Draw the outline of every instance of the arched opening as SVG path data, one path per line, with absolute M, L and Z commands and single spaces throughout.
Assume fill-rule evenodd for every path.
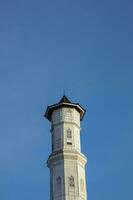
M 75 186 L 74 182 L 74 178 L 75 177 L 71 176 L 69 178 L 69 185 L 70 187 L 74 187 Z
M 84 181 L 81 177 L 80 182 L 80 187 L 82 192 L 84 192 Z
M 62 181 L 60 176 L 58 176 L 56 180 L 57 190 L 58 191 L 62 190 L 61 189 L 61 186 L 62 182 L 61 184 Z
M 71 129 L 67 129 L 67 143 L 68 145 L 72 145 L 72 133 Z

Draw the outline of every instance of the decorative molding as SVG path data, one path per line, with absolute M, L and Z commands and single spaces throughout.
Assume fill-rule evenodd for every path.
M 48 167 L 52 167 L 50 166 L 57 162 L 61 160 L 72 160 L 79 161 L 79 163 L 81 163 L 84 167 L 87 161 L 87 158 L 82 154 L 76 151 L 77 152 L 68 151 L 64 151 L 60 150 L 58 151 L 57 151 L 51 154 L 48 159 L 47 163 Z

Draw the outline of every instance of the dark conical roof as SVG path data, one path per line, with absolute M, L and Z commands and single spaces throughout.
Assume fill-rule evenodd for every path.
M 71 103 L 71 101 L 64 95 L 59 102 L 60 103 Z

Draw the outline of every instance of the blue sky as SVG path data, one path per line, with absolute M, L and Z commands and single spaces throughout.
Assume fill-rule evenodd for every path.
M 0 200 L 34 200 L 49 199 L 49 172 L 46 166 L 46 161 L 50 151 L 50 123 L 43 118 L 43 114 L 48 104 L 57 103 L 63 94 L 64 88 L 67 96 L 74 102 L 79 102 L 87 111 L 86 115 L 82 124 L 81 140 L 82 142 L 82 151 L 88 158 L 88 163 L 86 168 L 87 176 L 87 181 L 88 199 L 93 200 L 118 200 L 133 199 L 132 184 L 133 186 L 133 161 L 132 157 L 133 147 L 133 125 L 132 121 L 133 115 L 133 27 L 133 2 L 129 0 L 114 0 L 110 1 L 86 0 L 58 0 L 56 1 L 34 0 L 13 1 L 1 0 L 0 5 L 0 107 L 1 114 L 0 120 Z

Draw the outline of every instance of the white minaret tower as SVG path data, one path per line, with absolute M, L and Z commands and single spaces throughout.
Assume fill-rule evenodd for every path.
M 44 116 L 51 122 L 51 128 L 52 148 L 52 152 L 49 157 L 47 163 L 50 170 L 50 200 L 87 200 L 86 184 L 85 165 L 87 160 L 85 156 L 81 153 L 80 138 L 80 122 L 83 118 L 85 111 L 78 103 L 73 103 L 65 96 L 63 96 L 59 103 L 47 107 L 46 112 Z

